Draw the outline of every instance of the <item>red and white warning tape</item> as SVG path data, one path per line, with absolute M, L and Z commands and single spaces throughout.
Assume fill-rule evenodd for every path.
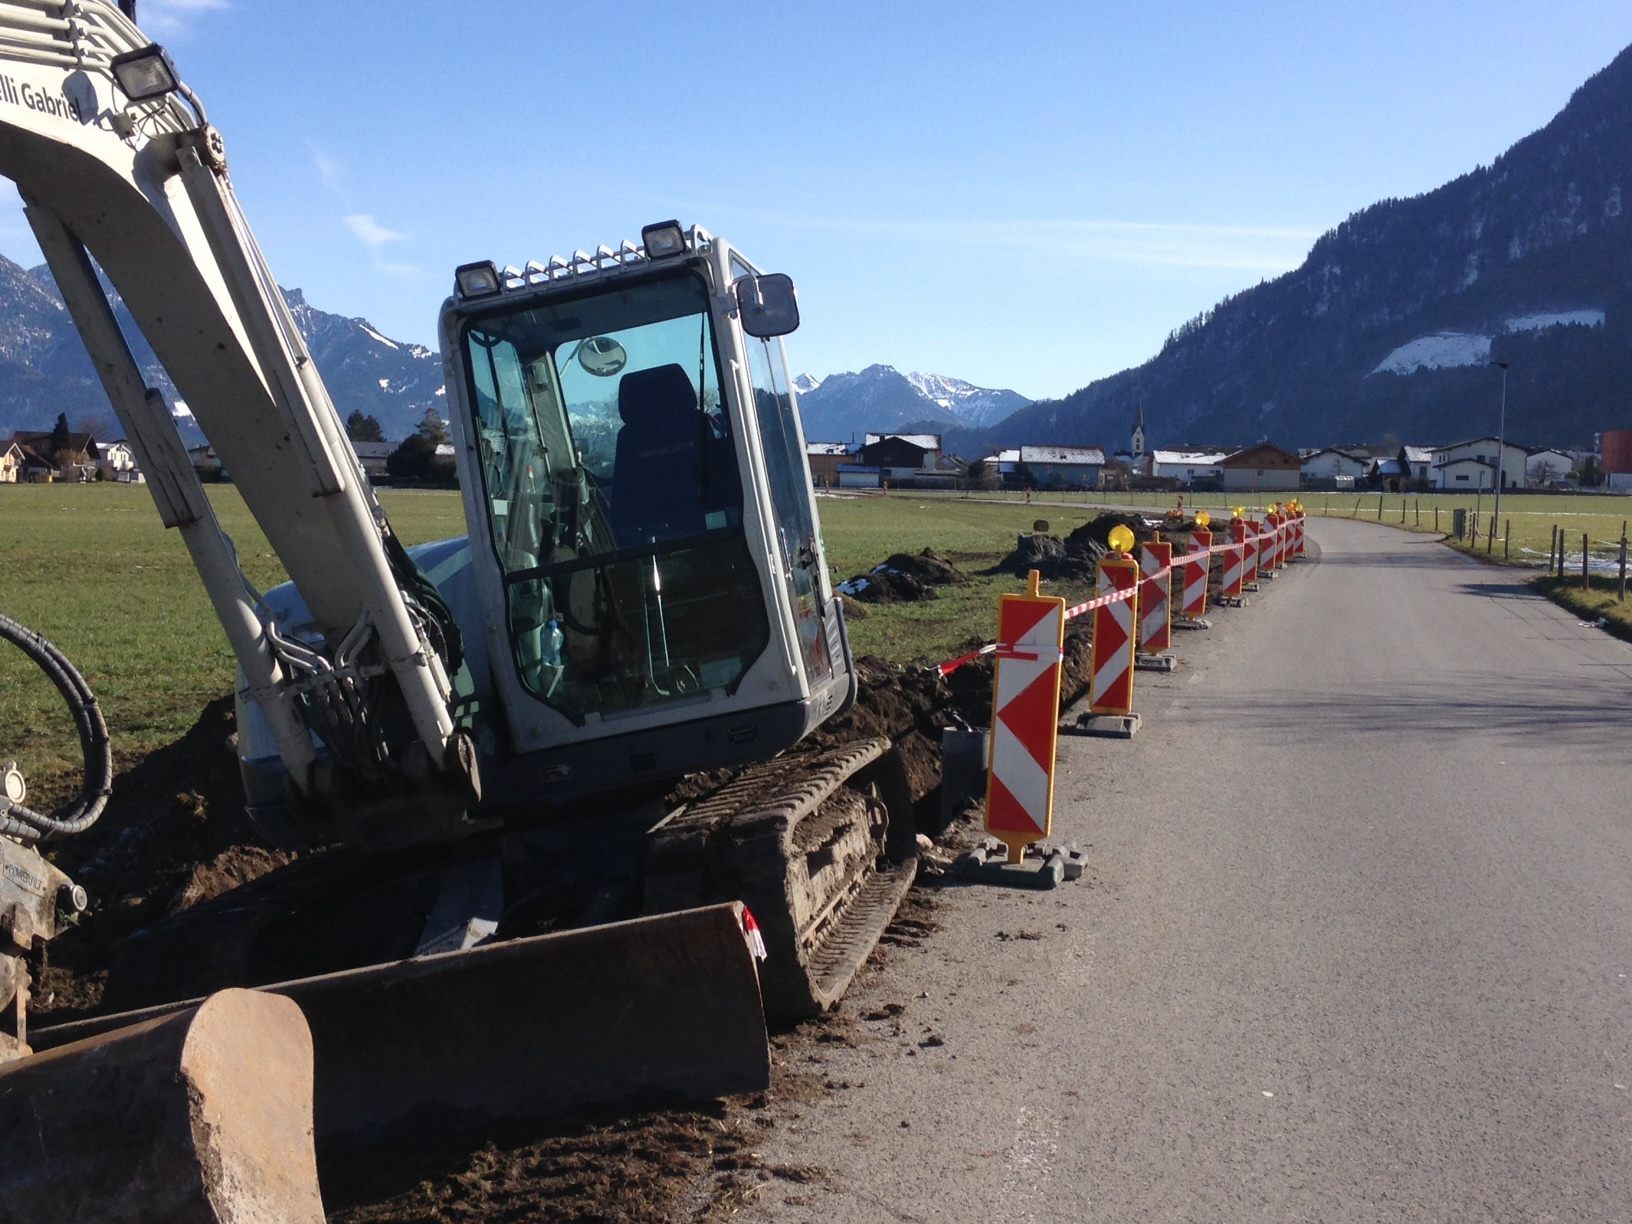
M 1167 568 L 1146 576 L 1146 580 L 1158 579 L 1178 568 L 1245 543 L 1255 543 L 1270 540 L 1274 532 L 1261 532 L 1242 541 L 1232 541 L 1174 557 Z M 1098 608 L 1133 598 L 1137 587 L 1098 597 L 1068 608 L 1065 612 L 1065 619 L 1069 620 Z M 989 643 L 979 648 L 937 665 L 936 669 L 943 678 L 983 655 L 999 651 L 999 643 Z

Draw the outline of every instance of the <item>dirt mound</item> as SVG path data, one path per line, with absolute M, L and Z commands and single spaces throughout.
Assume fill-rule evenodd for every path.
M 839 592 L 850 599 L 867 603 L 913 602 L 936 598 L 935 586 L 967 583 L 969 579 L 948 560 L 927 547 L 919 554 L 896 553 L 866 573 L 858 575 L 839 585 Z
M 859 602 L 881 604 L 903 602 L 914 602 L 937 598 L 937 594 L 932 586 L 913 576 L 881 568 L 854 577 L 836 587 L 841 594 Z
M 1108 540 L 1111 532 L 1118 526 L 1128 527 L 1137 542 L 1142 543 L 1157 539 L 1157 529 L 1142 516 L 1114 513 L 1104 513 L 1072 531 L 1065 539 L 1066 550 L 1075 555 L 1091 557 L 1096 560 L 1110 551 Z
M 46 970 L 35 1001 L 37 1017 L 59 1022 L 97 1007 L 113 952 L 132 931 L 214 897 L 290 861 L 294 855 L 272 849 L 259 836 L 245 814 L 234 746 L 236 729 L 230 696 L 212 702 L 182 738 L 152 753 L 114 780 L 112 799 L 94 830 L 50 847 L 53 860 L 91 894 L 92 909 L 48 946 Z
M 1036 570 L 1044 581 L 1091 581 L 1094 573 L 1093 560 L 1068 551 L 1065 542 L 1058 536 L 1039 533 L 1018 535 L 1015 549 L 996 565 L 995 571 L 1024 577 L 1032 570 Z

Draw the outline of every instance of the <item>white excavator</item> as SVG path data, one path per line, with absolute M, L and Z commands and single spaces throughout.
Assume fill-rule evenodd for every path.
M 836 1001 L 892 916 L 916 869 L 910 794 L 886 740 L 785 755 L 856 695 L 840 604 L 830 587 L 782 338 L 799 324 L 792 281 L 760 270 L 724 239 L 671 221 L 646 226 L 640 240 L 511 268 L 480 261 L 459 267 L 439 324 L 447 399 L 468 537 L 406 550 L 395 537 L 231 188 L 227 146 L 165 52 L 137 29 L 127 0 L 0 0 L 0 158 L 143 471 L 163 523 L 183 539 L 238 661 L 238 744 L 249 815 L 272 842 L 306 851 L 291 866 L 129 939 L 109 971 L 107 1016 L 28 1030 L 26 954 L 87 900 L 41 853 L 41 843 L 87 829 L 106 796 L 105 748 L 86 729 L 88 793 L 69 814 L 28 809 L 21 777 L 0 788 L 0 1032 L 0 1062 L 88 1048 L 229 987 L 254 987 L 294 999 L 312 1028 L 318 1149 L 381 1141 L 394 1133 L 653 1096 L 694 1098 L 765 1086 L 765 1016 L 812 1015 Z M 149 386 L 110 300 L 110 285 L 195 416 L 292 581 L 266 594 L 250 587 L 195 475 L 163 394 Z

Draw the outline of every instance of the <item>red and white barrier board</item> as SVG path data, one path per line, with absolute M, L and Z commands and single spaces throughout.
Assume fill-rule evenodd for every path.
M 1096 588 L 1098 597 L 1132 591 L 1130 598 L 1108 602 L 1094 609 L 1092 637 L 1089 707 L 1092 714 L 1129 715 L 1132 711 L 1133 677 L 1136 649 L 1138 563 L 1128 556 L 1110 555 L 1098 561 Z
M 1138 595 L 1139 615 L 1139 651 L 1153 654 L 1168 650 L 1172 644 L 1170 604 L 1173 546 L 1166 542 L 1150 542 L 1139 547 L 1139 565 L 1141 576 Z
M 1248 519 L 1242 524 L 1241 535 L 1246 550 L 1244 564 L 1243 585 L 1246 590 L 1257 590 L 1259 572 L 1262 566 L 1262 541 L 1263 527 L 1259 520 Z
M 1065 621 L 1065 599 L 1039 595 L 1037 572 L 1031 572 L 1029 594 L 1003 594 L 1000 599 L 985 820 L 987 832 L 1009 846 L 1009 863 L 1022 862 L 1025 847 L 1050 835 Z
M 1201 619 L 1206 614 L 1212 531 L 1198 527 L 1189 533 L 1188 552 L 1180 568 L 1180 589 L 1179 614 L 1186 619 Z

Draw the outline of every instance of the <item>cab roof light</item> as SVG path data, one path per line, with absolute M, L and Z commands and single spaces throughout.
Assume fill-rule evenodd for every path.
M 455 272 L 456 288 L 460 297 L 466 299 L 484 297 L 499 293 L 502 286 L 497 268 L 491 260 L 459 265 Z
M 180 78 L 165 49 L 154 42 L 145 47 L 120 54 L 111 60 L 109 68 L 122 92 L 132 101 L 140 101 L 158 97 L 177 90 L 180 86 Z
M 678 221 L 673 219 L 645 226 L 641 230 L 642 243 L 648 259 L 656 260 L 684 254 L 687 248 L 684 232 Z

